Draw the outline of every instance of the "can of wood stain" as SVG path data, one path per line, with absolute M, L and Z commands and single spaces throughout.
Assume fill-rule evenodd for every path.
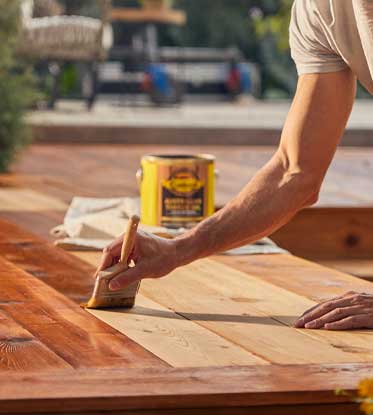
M 215 169 L 214 170 L 215 156 L 206 154 L 198 155 L 148 155 L 143 157 L 141 161 L 141 168 L 137 174 L 140 186 L 141 202 L 141 222 L 147 225 L 173 228 L 186 227 L 191 227 L 206 217 L 214 213 Z

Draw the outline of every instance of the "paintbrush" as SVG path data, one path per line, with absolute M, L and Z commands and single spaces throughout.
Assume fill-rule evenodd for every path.
M 122 245 L 120 262 L 109 268 L 101 272 L 97 275 L 92 295 L 85 307 L 90 309 L 103 308 L 123 307 L 130 308 L 134 306 L 136 296 L 141 282 L 136 282 L 123 289 L 116 291 L 111 291 L 109 288 L 109 284 L 112 279 L 127 269 L 128 269 L 128 260 L 134 246 L 139 219 L 137 216 L 132 216 L 128 222 Z

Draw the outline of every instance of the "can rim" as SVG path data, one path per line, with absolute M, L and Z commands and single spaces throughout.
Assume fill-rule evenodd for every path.
M 197 161 L 200 162 L 212 163 L 216 159 L 214 155 L 205 153 L 196 154 L 195 155 L 189 154 L 152 154 L 146 155 L 142 157 L 142 161 L 156 162 L 162 164 L 178 163 L 193 162 Z

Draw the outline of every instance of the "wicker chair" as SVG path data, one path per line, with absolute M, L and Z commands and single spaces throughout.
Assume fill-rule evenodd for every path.
M 48 106 L 53 109 L 59 94 L 59 78 L 63 65 L 68 62 L 85 62 L 88 69 L 84 77 L 83 88 L 83 94 L 87 101 L 88 109 L 93 106 L 98 90 L 97 66 L 99 62 L 105 60 L 113 42 L 112 32 L 110 22 L 111 4 L 110 0 L 97 0 L 100 6 L 101 18 L 97 19 L 91 17 L 64 15 L 52 15 L 48 11 L 58 10 L 56 0 L 22 0 L 22 33 L 18 53 L 23 57 L 38 61 L 44 61 L 48 63 L 48 68 L 53 77 L 53 86 L 52 95 Z M 33 17 L 36 8 L 49 15 L 41 17 Z

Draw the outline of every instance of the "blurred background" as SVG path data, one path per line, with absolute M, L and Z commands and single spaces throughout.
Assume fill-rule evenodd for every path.
M 185 144 L 185 137 L 180 130 L 171 134 L 169 127 L 194 128 L 195 138 L 188 144 L 265 144 L 276 145 L 296 86 L 297 74 L 289 52 L 288 31 L 292 0 L 0 0 L 0 87 L 6 99 L 0 104 L 1 139 L 3 149 L 1 170 L 6 169 L 17 149 L 33 136 L 36 141 L 92 141 L 138 143 L 161 142 L 165 144 Z M 370 129 L 371 99 L 360 86 L 357 94 L 361 101 L 353 112 L 349 127 Z M 149 139 L 149 127 L 168 128 Z M 130 128 L 143 127 L 142 134 L 134 134 Z M 123 127 L 117 131 L 105 127 Z M 197 131 L 204 126 L 203 134 Z M 82 130 L 83 125 L 92 129 Z
M 289 54 L 288 34 L 291 0 L 174 0 L 114 0 L 110 1 L 94 0 L 35 0 L 31 11 L 24 7 L 23 24 L 24 37 L 27 41 L 21 54 L 34 60 L 36 73 L 50 99 L 87 97 L 94 93 L 131 96 L 140 95 L 158 105 L 181 103 L 193 96 L 199 95 L 200 99 L 217 100 L 236 100 L 242 95 L 251 95 L 261 99 L 287 98 L 292 96 L 296 82 L 295 70 Z M 58 86 L 54 85 L 54 76 L 58 76 Z M 32 2 L 22 0 L 23 6 Z M 95 62 L 98 68 L 90 68 Z M 58 97 L 49 96 L 58 93 Z

